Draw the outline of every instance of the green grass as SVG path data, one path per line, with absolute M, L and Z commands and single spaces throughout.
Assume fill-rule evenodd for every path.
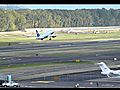
M 99 34 L 77 34 L 79 35 L 71 34 L 63 34 L 62 36 L 58 37 L 57 36 L 55 40 L 63 40 L 61 41 L 68 40 L 83 40 L 81 41 L 88 40 L 96 40 L 103 39 L 101 40 L 110 39 L 120 39 L 120 32 L 113 32 L 113 33 Z
M 84 41 L 99 40 L 120 40 L 120 32 L 112 32 L 114 33 L 99 34 L 77 34 L 79 35 L 72 34 L 68 34 L 62 33 L 55 38 L 51 40 L 53 41 L 71 41 L 69 42 L 74 41 Z M 0 46 L 4 46 L 7 45 L 7 47 L 10 42 L 12 46 L 13 45 L 20 43 L 28 43 L 26 42 L 33 43 L 40 43 L 40 40 L 36 40 L 36 37 L 30 37 L 28 38 L 24 36 L 20 35 L 7 34 L 7 36 L 0 35 Z M 43 41 L 49 40 L 47 39 Z
M 8 69 L 12 68 L 16 68 L 29 67 L 34 67 L 38 66 L 45 67 L 57 65 L 64 64 L 68 64 L 66 65 L 71 64 L 89 64 L 93 62 L 88 61 L 84 61 L 76 62 L 76 60 L 72 60 L 74 61 L 62 62 L 51 62 L 39 63 L 35 63 L 25 64 L 11 65 L 5 65 L 0 67 L 0 69 L 6 69 L 10 68 Z
M 7 36 L 3 35 L 5 36 L 1 35 L 0 36 L 0 46 L 9 46 L 9 42 L 11 46 L 12 45 L 13 45 L 21 43 L 38 43 L 39 41 L 32 37 L 30 38 L 28 38 L 24 36 L 21 35 L 17 36 L 19 35 L 7 34 Z

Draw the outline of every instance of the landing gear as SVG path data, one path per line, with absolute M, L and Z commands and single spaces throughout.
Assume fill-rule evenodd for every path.
M 51 40 L 51 38 L 48 39 Z

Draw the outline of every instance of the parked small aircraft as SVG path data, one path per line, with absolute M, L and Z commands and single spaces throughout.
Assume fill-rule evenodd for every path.
M 55 32 L 51 30 L 44 32 L 41 36 L 37 30 L 36 31 L 36 36 L 37 34 L 36 39 L 44 40 L 42 39 L 49 38 L 50 41 L 52 39 L 50 38 L 55 38 L 57 36 L 53 33 Z
M 101 63 L 97 63 L 100 67 L 102 71 L 101 74 L 107 75 L 110 79 L 112 77 L 119 78 L 120 78 L 120 70 L 112 70 L 109 68 L 108 67 L 104 62 L 99 62 Z

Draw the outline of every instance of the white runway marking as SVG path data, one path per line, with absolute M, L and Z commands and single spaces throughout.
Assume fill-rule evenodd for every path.
M 22 86 L 25 87 L 37 87 L 35 86 Z
M 54 81 L 34 81 L 32 82 L 30 83 L 47 83 L 56 82 Z
M 74 46 L 72 45 L 59 45 L 59 47 L 70 46 Z

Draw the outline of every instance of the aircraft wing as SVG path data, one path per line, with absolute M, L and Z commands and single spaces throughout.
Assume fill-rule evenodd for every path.
M 54 34 L 50 34 L 49 37 L 56 37 L 56 35 Z

